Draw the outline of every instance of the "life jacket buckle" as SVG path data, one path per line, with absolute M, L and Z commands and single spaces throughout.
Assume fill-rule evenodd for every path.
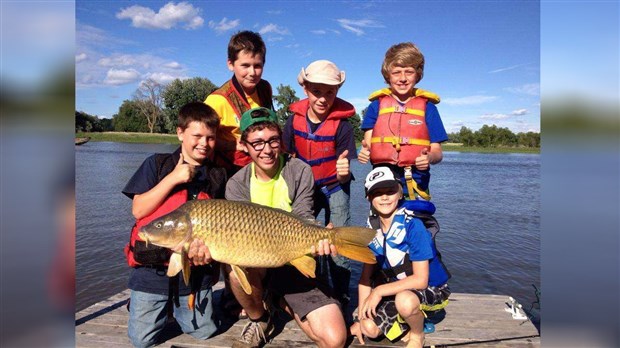
M 393 108 L 395 108 L 394 112 L 397 113 L 406 113 L 406 107 L 403 105 L 398 105 Z

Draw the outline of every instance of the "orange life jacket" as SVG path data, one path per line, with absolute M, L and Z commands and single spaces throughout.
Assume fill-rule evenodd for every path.
M 233 78 L 225 83 L 219 88 L 212 93 L 214 94 L 223 96 L 229 103 L 236 114 L 237 122 L 239 122 L 242 114 L 251 108 L 240 86 L 236 82 Z M 216 150 L 223 152 L 226 158 L 236 166 L 242 167 L 248 164 L 252 161 L 250 156 L 246 152 L 234 150 L 222 151 L 217 144 L 222 144 L 222 142 L 216 142 Z M 256 87 L 260 105 L 273 110 L 272 99 L 272 90 L 270 84 L 264 80 L 260 80 Z
M 429 100 L 435 103 L 439 103 L 439 98 L 432 93 L 416 89 L 415 96 L 402 105 L 391 95 L 390 89 L 383 89 L 372 94 L 369 100 L 379 99 L 379 110 L 378 117 L 372 132 L 370 161 L 374 164 L 387 163 L 404 167 L 413 165 L 423 149 L 430 149 L 430 139 L 425 118 L 426 105 Z
M 317 188 L 337 182 L 336 169 L 336 162 L 339 154 L 336 153 L 336 133 L 341 120 L 351 117 L 355 114 L 355 109 L 351 104 L 341 99 L 336 98 L 329 115 L 324 119 L 313 134 L 306 118 L 306 116 L 309 106 L 309 100 L 305 99 L 290 105 L 289 109 L 294 113 L 293 117 L 293 126 L 296 156 L 311 166 Z

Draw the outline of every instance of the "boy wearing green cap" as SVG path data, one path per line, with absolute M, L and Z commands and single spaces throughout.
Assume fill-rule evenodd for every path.
M 346 341 L 346 328 L 344 319 L 337 301 L 331 296 L 331 288 L 313 278 L 307 278 L 290 265 L 273 269 L 248 269 L 248 280 L 252 286 L 252 294 L 246 294 L 228 267 L 232 292 L 246 311 L 250 321 L 243 329 L 239 340 L 234 343 L 232 347 L 259 347 L 266 343 L 274 328 L 270 317 L 263 304 L 263 294 L 266 286 L 274 296 L 273 301 L 275 306 L 281 307 L 293 317 L 301 329 L 320 347 L 343 347 Z M 277 117 L 273 111 L 265 108 L 255 108 L 245 112 L 240 120 L 241 139 L 240 143 L 253 161 L 236 173 L 226 184 L 226 200 L 247 201 L 287 211 L 304 218 L 313 220 L 313 202 L 314 182 L 311 167 L 299 159 L 284 154 L 282 148 L 282 132 L 277 122 Z M 327 255 L 336 253 L 336 249 L 324 239 L 317 245 L 317 255 Z

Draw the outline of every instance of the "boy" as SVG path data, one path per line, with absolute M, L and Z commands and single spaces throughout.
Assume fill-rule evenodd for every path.
M 363 343 L 363 335 L 374 338 L 382 334 L 392 341 L 402 338 L 407 342 L 407 347 L 423 347 L 424 339 L 423 325 L 425 316 L 421 311 L 435 311 L 447 306 L 450 290 L 447 283 L 450 275 L 441 261 L 441 257 L 435 247 L 434 238 L 419 219 L 413 216 L 412 212 L 401 206 L 403 195 L 402 186 L 387 167 L 377 167 L 368 174 L 365 182 L 366 194 L 374 212 L 379 216 L 380 224 L 375 237 L 368 247 L 376 254 L 377 265 L 364 264 L 358 290 L 359 296 L 358 316 L 360 321 L 351 327 L 351 332 Z
M 207 265 L 211 260 L 207 247 L 192 244 L 189 255 L 193 263 L 189 287 L 177 276 L 170 278 L 166 275 L 166 264 L 171 254 L 167 249 L 147 245 L 137 237 L 138 228 L 175 209 L 188 200 L 193 199 L 223 198 L 227 177 L 224 169 L 214 167 L 212 160 L 219 118 L 213 109 L 201 102 L 195 102 L 184 105 L 179 111 L 177 133 L 181 146 L 171 154 L 158 154 L 148 157 L 128 182 L 122 192 L 133 201 L 131 210 L 137 221 L 132 230 L 130 243 L 124 248 L 128 262 L 132 269 L 128 285 L 131 290 L 129 309 L 128 336 L 135 347 L 147 347 L 157 344 L 167 320 L 166 312 L 172 312 L 183 331 L 199 339 L 207 339 L 217 330 L 212 317 L 212 294 L 211 285 L 218 277 L 212 272 L 218 268 Z M 196 296 L 195 306 L 188 309 L 186 303 L 191 305 L 190 293 Z
M 246 311 L 251 321 L 243 328 L 240 340 L 236 341 L 232 347 L 259 347 L 266 343 L 268 337 L 273 330 L 271 319 L 262 302 L 264 289 L 263 285 L 267 286 L 271 294 L 279 297 L 274 303 L 285 309 L 295 320 L 301 329 L 320 347 L 343 347 L 346 340 L 346 328 L 343 316 L 337 301 L 329 295 L 331 289 L 313 278 L 307 278 L 290 265 L 273 269 L 248 269 L 248 279 L 252 287 L 252 294 L 248 295 L 242 289 L 236 278 L 228 268 L 232 290 L 235 296 Z M 277 123 L 277 116 L 273 111 L 265 108 L 255 108 L 244 113 L 240 122 L 241 136 L 241 144 L 253 162 L 239 171 L 226 184 L 226 199 L 240 201 L 248 201 L 284 210 L 308 219 L 313 219 L 312 202 L 314 181 L 311 168 L 301 160 L 285 155 L 282 150 L 282 132 Z M 336 253 L 335 248 L 324 240 L 319 243 L 317 250 L 319 255 Z
M 311 63 L 306 69 L 302 68 L 298 76 L 298 82 L 302 87 L 307 98 L 290 105 L 289 109 L 293 112 L 293 116 L 288 119 L 284 128 L 283 138 L 286 149 L 311 166 L 314 177 L 314 199 L 313 214 L 315 218 L 325 208 L 325 225 L 331 223 L 333 227 L 350 226 L 350 184 L 352 177 L 349 166 L 349 159 L 356 158 L 356 149 L 353 128 L 347 120 L 355 114 L 355 109 L 351 104 L 337 97 L 337 93 L 345 80 L 345 72 L 339 70 L 335 64 L 326 60 L 318 60 Z M 320 274 L 327 280 L 326 268 L 328 264 L 336 296 L 345 305 L 349 300 L 349 285 L 351 274 L 351 266 L 347 257 L 331 255 L 332 257 L 321 258 Z
M 261 79 L 266 58 L 266 47 L 260 35 L 250 31 L 241 31 L 232 36 L 228 45 L 227 65 L 229 70 L 233 72 L 233 77 L 206 98 L 205 103 L 213 108 L 221 119 L 216 152 L 223 152 L 227 161 L 229 173 L 233 173 L 252 161 L 239 144 L 240 135 L 239 122 L 241 115 L 248 109 L 261 106 L 272 109 L 272 88 L 267 81 Z
M 401 181 L 405 190 L 405 198 L 412 200 L 416 199 L 429 200 L 430 165 L 439 163 L 443 158 L 441 144 L 448 138 L 435 104 L 439 102 L 439 97 L 433 93 L 416 88 L 416 84 L 422 79 L 424 71 L 424 56 L 413 43 L 407 42 L 392 46 L 386 52 L 381 71 L 385 81 L 390 87 L 372 93 L 369 98 L 371 102 L 364 116 L 361 128 L 365 133 L 358 159 L 362 164 L 371 161 L 374 167 L 381 165 L 389 166 Z

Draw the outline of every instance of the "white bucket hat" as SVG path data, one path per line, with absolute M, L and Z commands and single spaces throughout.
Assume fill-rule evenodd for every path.
M 343 84 L 345 80 L 345 72 L 340 70 L 333 62 L 326 60 L 318 60 L 309 64 L 306 69 L 302 68 L 297 78 L 299 84 L 303 86 L 305 82 L 324 84 L 329 85 L 337 85 L 339 86 Z

